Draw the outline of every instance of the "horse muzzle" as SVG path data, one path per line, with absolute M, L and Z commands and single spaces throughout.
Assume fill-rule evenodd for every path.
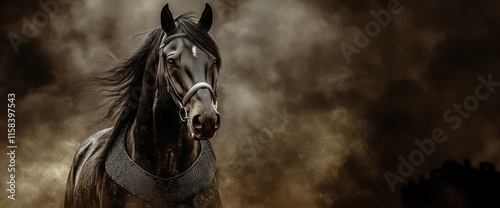
M 192 138 L 196 140 L 205 140 L 213 138 L 215 136 L 216 132 L 220 127 L 221 123 L 220 115 L 215 109 L 212 113 L 197 114 L 193 116 L 191 121 L 192 133 Z
M 194 85 L 185 95 L 182 103 L 187 105 L 190 100 L 191 103 L 188 114 L 190 114 L 187 119 L 190 127 L 191 138 L 198 140 L 205 140 L 210 139 L 215 136 L 216 131 L 220 128 L 221 122 L 220 114 L 217 110 L 217 106 L 216 95 L 214 91 L 211 86 L 204 82 L 202 82 Z

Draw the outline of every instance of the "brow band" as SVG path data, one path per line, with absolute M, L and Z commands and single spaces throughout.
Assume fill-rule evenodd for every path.
M 169 36 L 168 37 L 164 34 L 162 39 L 162 43 L 159 48 L 160 49 L 162 49 L 166 44 L 174 39 L 184 37 L 186 37 L 186 34 L 182 33 L 178 34 L 177 34 Z

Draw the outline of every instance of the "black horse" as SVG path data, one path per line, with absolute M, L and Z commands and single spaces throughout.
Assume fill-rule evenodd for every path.
M 208 33 L 212 25 L 213 15 L 211 7 L 207 4 L 198 22 L 191 11 L 174 19 L 167 5 L 161 10 L 161 27 L 151 32 L 143 46 L 121 65 L 96 78 L 111 94 L 114 99 L 106 117 L 118 118 L 115 127 L 100 131 L 84 141 L 77 151 L 69 175 L 65 198 L 65 207 L 221 207 L 217 181 L 215 174 L 215 157 L 209 139 L 213 137 L 220 126 L 220 116 L 217 110 L 217 80 L 221 62 L 217 45 Z

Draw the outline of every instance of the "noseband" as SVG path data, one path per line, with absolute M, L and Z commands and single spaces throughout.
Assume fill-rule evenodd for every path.
M 171 78 L 166 67 L 165 61 L 166 61 L 164 56 L 163 49 L 167 44 L 169 42 L 177 38 L 183 38 L 188 36 L 183 33 L 167 36 L 164 32 L 161 43 L 159 47 L 159 59 L 158 70 L 163 70 L 164 77 L 167 83 L 167 89 L 171 95 L 177 105 L 178 105 L 179 109 L 178 111 L 180 119 L 185 122 L 189 119 L 187 111 L 186 106 L 190 99 L 195 95 L 198 90 L 203 89 L 207 89 L 210 93 L 216 109 L 217 109 L 217 98 L 216 77 L 214 73 L 213 79 L 214 87 L 206 82 L 199 82 L 194 84 L 182 97 L 174 86 Z

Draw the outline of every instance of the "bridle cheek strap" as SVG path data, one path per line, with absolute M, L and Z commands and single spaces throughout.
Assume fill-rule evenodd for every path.
M 163 51 L 163 47 L 170 41 L 176 38 L 181 38 L 187 36 L 183 33 L 174 35 L 167 37 L 164 33 L 159 50 L 159 59 L 158 70 L 162 70 L 166 81 L 168 90 L 172 97 L 176 102 L 179 108 L 179 115 L 182 121 L 187 121 L 188 118 L 186 106 L 190 99 L 195 95 L 198 90 L 203 89 L 207 89 L 210 93 L 216 109 L 217 109 L 217 95 L 215 91 L 211 85 L 206 82 L 200 82 L 195 84 L 187 91 L 183 97 L 178 93 L 173 83 L 165 65 L 165 61 Z M 214 85 L 216 85 L 215 80 L 215 74 L 214 77 Z

